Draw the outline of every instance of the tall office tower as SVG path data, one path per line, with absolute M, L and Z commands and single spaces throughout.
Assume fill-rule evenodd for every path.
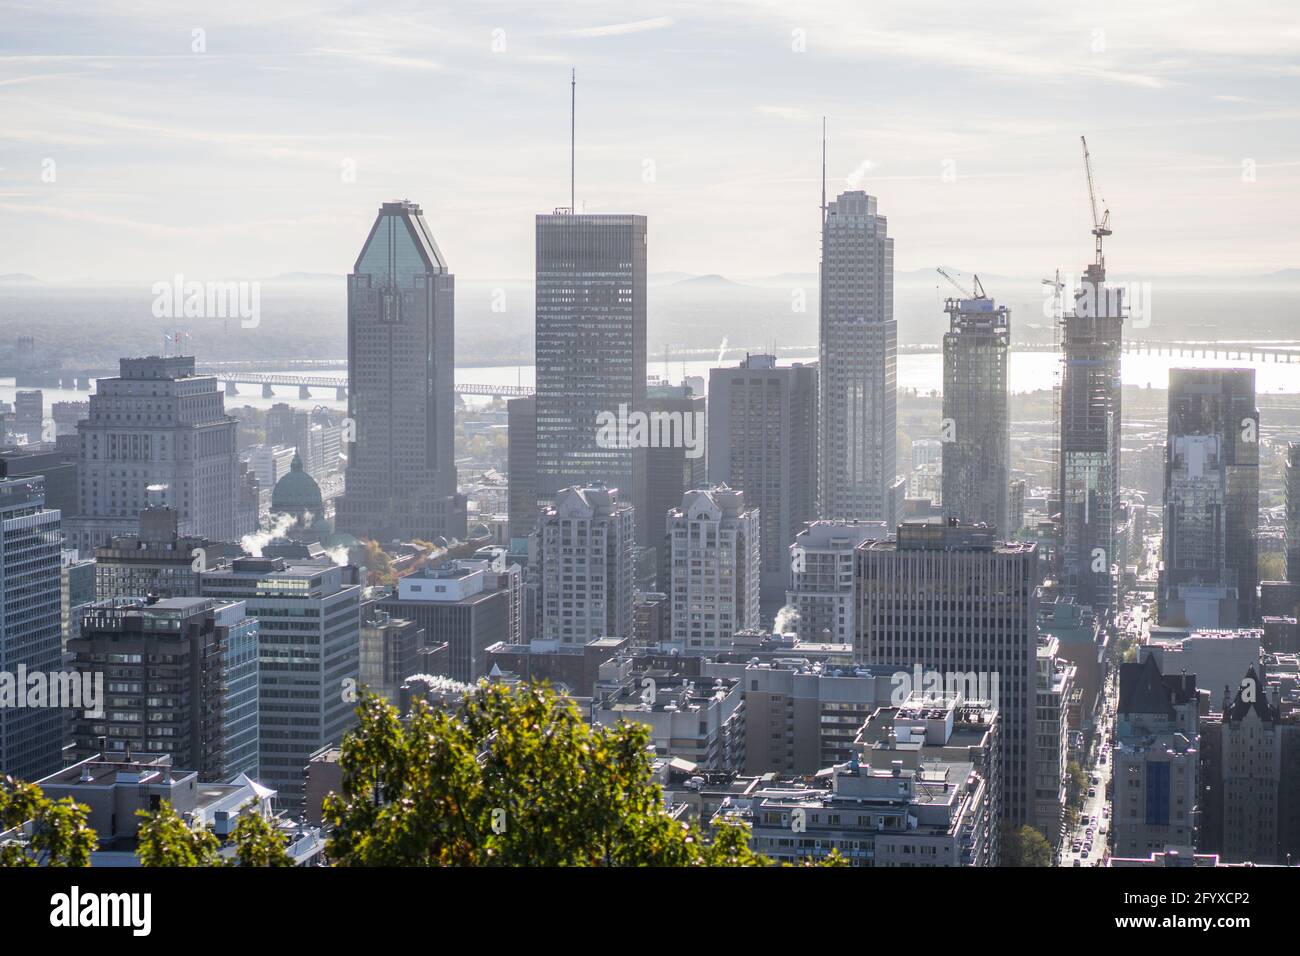
M 300 809 L 309 756 L 326 744 L 337 744 L 355 721 L 355 704 L 346 691 L 359 680 L 360 610 L 361 587 L 356 583 L 356 568 L 337 566 L 328 558 L 318 560 L 246 557 L 233 560 L 228 566 L 206 571 L 200 575 L 200 596 L 244 602 L 247 615 L 261 621 L 258 650 L 260 747 L 260 771 L 264 782 L 278 791 L 287 808 Z
M 194 357 L 154 357 L 121 359 L 119 377 L 97 379 L 97 393 L 90 398 L 90 417 L 78 423 L 80 446 L 78 470 L 79 494 L 78 513 L 66 521 L 69 545 L 86 554 L 117 536 L 135 532 L 140 511 L 148 505 L 148 488 L 154 484 L 168 487 L 168 504 L 177 510 L 181 532 L 218 541 L 237 539 L 236 508 L 240 478 L 237 447 L 238 421 L 224 412 L 224 400 L 215 376 L 196 375 Z
M 538 521 L 541 605 L 540 626 L 542 641 L 563 645 L 583 645 L 603 637 L 631 638 L 633 634 L 633 601 L 635 522 L 633 507 L 619 500 L 619 489 L 597 486 L 565 488 L 557 495 L 555 504 L 542 508 Z
M 536 470 L 536 399 L 530 396 L 511 399 L 507 401 L 507 423 L 508 435 L 507 458 L 508 490 L 508 533 L 511 539 L 524 538 L 534 530 L 537 517 Z
M 14 401 L 14 432 L 25 437 L 29 443 L 38 443 L 44 441 L 44 398 L 42 389 L 16 391 Z
M 177 511 L 165 505 L 165 488 L 150 488 L 150 504 L 139 513 L 137 534 L 114 536 L 110 542 L 94 551 L 95 565 L 94 578 L 95 600 L 102 601 L 120 598 L 167 598 L 196 596 L 199 592 L 199 573 L 215 565 L 219 550 L 202 537 L 180 535 Z
M 1285 533 L 1286 555 L 1286 580 L 1293 585 L 1300 585 L 1300 442 L 1289 442 L 1287 448 L 1287 456 L 1285 466 Z
M 866 542 L 886 538 L 890 530 L 884 522 L 818 520 L 811 523 L 796 536 L 789 550 L 789 585 L 785 604 L 795 612 L 792 625 L 800 640 L 808 642 L 852 644 L 854 639 L 854 563 L 857 549 Z
M 1007 818 L 1018 825 L 1032 822 L 1036 778 L 1037 610 L 1038 559 L 1035 543 L 1001 542 L 992 530 L 949 523 L 908 522 L 899 526 L 895 537 L 866 543 L 856 552 L 855 583 L 859 600 L 854 653 L 860 663 L 897 666 L 916 691 L 927 689 L 916 682 L 933 679 L 965 688 L 968 697 L 992 697 L 1003 716 L 1005 803 Z
M 759 627 L 760 526 L 758 509 L 747 508 L 744 493 L 723 486 L 686 492 L 680 506 L 667 514 L 667 531 L 671 557 L 671 647 L 680 654 L 695 656 L 728 650 L 735 632 Z
M 820 518 L 896 521 L 894 493 L 896 482 L 896 363 L 897 329 L 893 306 L 893 240 L 887 236 L 887 219 L 877 213 L 877 198 L 860 191 L 848 191 L 827 207 L 822 232 L 819 351 L 820 361 Z
M 1086 268 L 1073 310 L 1063 320 L 1059 474 L 1062 523 L 1058 553 L 1060 581 L 1068 592 L 1106 617 L 1117 600 L 1115 570 L 1118 547 L 1115 530 L 1119 495 L 1121 412 L 1121 382 L 1120 373 L 1123 315 L 1123 288 L 1107 286 L 1099 239 L 1097 261 Z
M 19 673 L 43 673 L 51 680 L 62 663 L 62 638 L 60 576 L 61 553 L 61 514 L 45 508 L 41 477 L 36 477 L 0 480 L 0 671 L 15 680 L 14 692 L 26 694 L 26 682 L 17 683 Z M 31 783 L 60 769 L 63 738 L 64 711 L 54 707 L 11 706 L 12 701 L 0 707 L 0 775 L 9 774 Z
M 600 483 L 622 490 L 624 500 L 636 509 L 637 545 L 655 546 L 645 503 L 645 447 L 629 447 L 630 441 L 612 441 L 600 428 L 600 415 L 630 415 L 645 409 L 646 381 L 646 293 L 647 217 L 634 215 L 576 215 L 560 211 L 536 217 L 535 361 L 536 365 L 536 493 L 539 504 L 551 504 L 562 489 Z
M 1259 415 L 1255 398 L 1255 370 L 1174 368 L 1170 372 L 1161 569 L 1159 587 L 1159 618 L 1162 624 L 1207 628 L 1252 626 L 1257 623 L 1257 543 L 1259 500 Z
M 671 434 L 682 439 L 655 443 L 646 452 L 647 489 L 646 493 L 647 521 L 650 525 L 650 545 L 656 549 L 657 563 L 656 586 L 667 591 L 670 582 L 669 547 L 665 537 L 667 513 L 680 505 L 684 494 L 707 483 L 706 398 L 702 395 L 696 395 L 689 385 L 662 385 L 647 386 L 647 408 L 650 422 L 660 435 Z
M 1008 379 L 1010 334 L 1008 309 L 985 295 L 976 278 L 976 298 L 947 299 L 944 307 L 950 318 L 950 329 L 943 339 L 943 420 L 941 424 L 942 456 L 942 515 L 967 524 L 985 523 L 1005 538 L 1011 538 L 1017 529 L 1009 527 L 1008 503 L 1010 460 Z
M 355 438 L 349 450 L 345 493 L 337 502 L 336 525 L 339 531 L 380 540 L 447 537 L 466 538 L 466 501 L 458 493 L 454 455 L 454 280 L 418 205 L 407 201 L 383 203 L 348 280 L 349 416 L 355 424 Z
M 1190 847 L 1196 844 L 1199 787 L 1200 741 L 1198 730 L 1196 674 L 1163 674 L 1153 657 L 1140 662 L 1121 663 L 1119 674 L 1119 691 L 1112 756 L 1113 802 L 1111 843 L 1115 857 L 1145 857 L 1172 847 Z
M 1071 736 L 1069 715 L 1077 670 L 1061 653 L 1060 638 L 1045 633 L 1040 635 L 1037 651 L 1036 726 L 1035 732 L 1036 766 L 1034 824 L 1055 847 L 1062 833 L 1063 815 L 1068 803 L 1070 740 Z
M 708 413 L 708 481 L 743 491 L 748 507 L 759 509 L 762 553 L 761 614 L 770 620 L 785 602 L 790 570 L 789 547 L 806 523 L 816 519 L 817 431 L 818 371 L 813 364 L 776 368 L 774 355 L 750 355 L 737 367 L 710 370 Z
M 198 770 L 200 781 L 225 782 L 242 773 L 257 776 L 259 727 L 258 646 L 259 622 L 247 616 L 244 602 L 184 596 L 154 601 L 107 601 L 94 604 L 85 613 L 80 634 L 69 643 L 73 667 L 85 676 L 104 671 L 109 689 L 107 713 L 92 717 L 78 710 L 71 721 L 76 760 L 95 756 L 105 749 L 146 755 L 170 754 L 175 765 Z

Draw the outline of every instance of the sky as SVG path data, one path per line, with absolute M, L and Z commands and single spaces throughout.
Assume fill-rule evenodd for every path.
M 533 270 L 533 215 L 569 203 L 569 70 L 577 69 L 577 198 L 579 211 L 647 214 L 650 270 L 745 277 L 816 271 L 823 115 L 828 125 L 828 192 L 860 187 L 879 197 L 901 271 L 938 265 L 1015 276 L 1077 271 L 1091 258 L 1090 213 L 1079 136 L 1087 135 L 1100 197 L 1111 211 L 1110 268 L 1128 274 L 1259 274 L 1300 265 L 1300 14 L 1285 2 L 889 3 L 842 0 L 687 0 L 683 2 L 443 3 L 232 0 L 204 5 L 160 0 L 0 0 L 0 272 L 27 273 L 48 281 L 265 278 L 289 272 L 348 273 L 381 202 L 402 197 L 418 202 L 459 281 L 527 278 Z

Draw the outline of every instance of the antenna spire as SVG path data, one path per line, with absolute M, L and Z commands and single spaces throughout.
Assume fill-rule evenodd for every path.
M 826 117 L 823 115 L 822 144 L 822 171 L 821 194 L 821 203 L 822 223 L 824 228 L 826 213 Z
M 576 216 L 575 166 L 576 156 L 576 68 L 571 68 L 571 194 L 570 213 Z

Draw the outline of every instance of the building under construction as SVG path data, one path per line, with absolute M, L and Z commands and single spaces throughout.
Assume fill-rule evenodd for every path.
M 995 305 L 974 277 L 974 293 L 946 300 L 944 310 L 950 316 L 950 328 L 943 341 L 944 370 L 942 440 L 942 505 L 944 516 L 968 524 L 984 523 L 997 529 L 1002 538 L 1011 538 L 1016 530 L 1008 525 L 1009 468 L 1009 411 L 1008 407 L 1009 309 Z
M 1074 308 L 1063 317 L 1063 359 L 1060 414 L 1060 469 L 1061 531 L 1058 552 L 1060 582 L 1080 603 L 1092 606 L 1102 617 L 1107 617 L 1117 601 L 1117 586 L 1115 521 L 1119 496 L 1121 413 L 1121 358 L 1124 303 L 1122 288 L 1106 286 L 1102 238 L 1111 234 L 1108 209 L 1099 217 L 1086 143 L 1083 147 L 1092 208 L 1096 257 L 1083 274 L 1081 287 L 1074 294 Z

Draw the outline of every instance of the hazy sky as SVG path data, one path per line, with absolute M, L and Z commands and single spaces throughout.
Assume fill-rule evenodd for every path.
M 289 271 L 349 272 L 380 201 L 404 197 L 418 202 L 461 281 L 530 276 L 533 215 L 568 203 L 569 66 L 578 71 L 577 192 L 580 210 L 648 214 L 650 269 L 741 276 L 816 269 L 820 116 L 829 116 L 829 189 L 864 188 L 880 198 L 902 270 L 945 264 L 992 273 L 1047 274 L 1054 266 L 1074 272 L 1092 255 L 1079 134 L 1087 134 L 1101 191 L 1112 210 L 1111 268 L 1125 273 L 1262 272 L 1300 265 L 1300 22 L 1294 2 L 898 3 L 690 0 L 649 4 L 573 1 L 500 4 L 243 0 L 197 5 L 164 0 L 0 0 L 0 273 L 27 272 L 44 279 L 261 277 Z

